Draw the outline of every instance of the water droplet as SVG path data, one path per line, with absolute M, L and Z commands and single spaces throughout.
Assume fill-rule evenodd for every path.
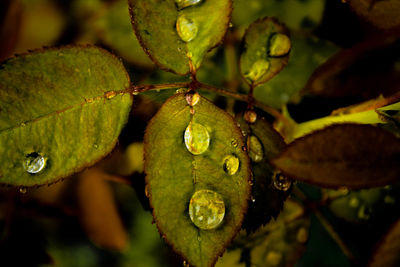
M 255 123 L 257 119 L 257 114 L 253 110 L 249 110 L 245 112 L 244 117 L 245 120 L 250 123 Z
M 226 173 L 230 175 L 233 175 L 238 171 L 239 167 L 239 160 L 237 156 L 232 154 L 225 157 L 223 161 L 223 168 Z
M 248 182 L 250 186 L 253 186 L 254 185 L 253 180 L 254 179 L 250 179 Z
M 183 15 L 182 15 L 177 18 L 176 26 L 177 32 L 180 38 L 185 42 L 189 42 L 191 41 L 197 36 L 198 28 L 194 21 L 189 18 Z
M 263 147 L 260 141 L 256 136 L 252 135 L 247 138 L 247 146 L 249 149 L 249 155 L 253 162 L 259 162 L 263 159 L 264 155 L 264 152 Z
M 27 189 L 25 187 L 21 187 L 20 189 L 19 187 L 19 192 L 22 194 L 26 194 L 27 193 Z
M 188 93 L 187 93 L 185 97 L 188 104 L 188 105 L 193 106 L 194 106 L 198 103 L 200 99 L 200 95 L 196 92 L 190 92 Z
M 23 121 L 20 125 L 21 127 L 25 127 L 26 125 Z
M 349 206 L 353 208 L 357 208 L 359 206 L 360 202 L 358 198 L 354 196 L 350 198 L 349 201 Z
M 252 196 L 251 195 L 251 200 L 254 204 L 256 201 L 256 199 Z
M 199 4 L 202 0 L 175 0 L 176 6 L 177 4 L 178 9 L 184 9 L 184 8 Z
M 224 217 L 225 213 L 225 205 L 222 196 L 214 191 L 210 190 L 203 189 L 198 191 L 194 193 L 190 201 L 189 208 L 189 214 L 192 221 L 197 227 L 204 230 L 213 229 L 217 227 L 222 221 Z
M 384 199 L 384 203 L 389 204 L 394 204 L 396 203 L 396 199 L 393 197 L 389 195 L 386 195 Z
M 149 188 L 148 183 L 145 187 L 145 195 L 148 199 L 150 196 L 149 190 L 148 186 Z
M 298 231 L 296 236 L 296 240 L 301 243 L 305 243 L 308 239 L 308 233 L 306 229 L 307 228 L 301 227 Z
M 274 251 L 269 251 L 266 257 L 266 261 L 270 264 L 268 265 L 274 266 L 278 266 L 282 259 L 282 254 L 278 252 Z
M 236 148 L 238 145 L 238 141 L 236 139 L 232 139 L 231 141 L 231 145 Z
M 108 99 L 112 99 L 113 98 L 118 94 L 114 91 L 109 91 L 105 93 L 105 97 Z
M 98 147 L 98 144 L 94 144 L 93 147 L 96 149 L 98 149 L 99 145 Z
M 261 59 L 259 60 L 258 60 L 252 65 L 250 71 L 244 75 L 244 76 L 252 81 L 256 81 L 262 77 L 268 70 L 270 66 L 270 62 L 262 59 Z
M 198 235 L 197 238 L 198 241 L 200 242 L 202 240 L 200 235 Z
M 133 89 L 132 91 L 132 95 L 139 95 L 140 91 L 139 89 Z
M 367 207 L 363 205 L 363 206 L 360 207 L 358 211 L 358 218 L 365 220 L 368 220 L 370 218 L 371 212 L 371 208 Z
M 189 263 L 187 261 L 183 261 L 183 267 L 190 267 Z
M 269 41 L 269 55 L 273 57 L 277 57 L 284 56 L 288 54 L 291 48 L 291 43 L 290 39 L 287 35 L 279 33 L 273 34 Z
M 275 171 L 273 175 L 273 183 L 275 188 L 282 191 L 287 191 L 291 187 L 292 183 L 291 179 L 288 178 L 279 171 Z
M 231 27 L 232 29 L 233 25 L 230 21 L 229 26 L 230 29 Z
M 184 93 L 189 89 L 186 88 L 180 88 L 176 90 L 176 94 L 180 93 Z
M 46 163 L 47 159 L 40 154 L 36 152 L 34 152 L 27 155 L 23 163 L 23 167 L 28 173 L 32 174 L 36 174 L 42 171 L 46 165 Z
M 197 155 L 204 153 L 208 148 L 209 147 L 210 139 L 209 134 L 207 130 L 203 125 L 196 123 L 190 122 L 184 133 L 184 138 L 185 144 L 187 148 L 192 154 Z

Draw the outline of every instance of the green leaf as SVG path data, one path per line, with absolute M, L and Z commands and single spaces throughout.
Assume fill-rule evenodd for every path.
M 143 50 L 133 31 L 129 16 L 128 4 L 126 0 L 119 0 L 105 7 L 103 12 L 97 19 L 94 24 L 95 29 L 103 42 L 112 48 L 122 57 L 129 62 L 143 67 L 150 68 L 154 66 L 153 62 L 149 58 Z
M 242 134 L 236 123 L 231 116 L 216 107 L 210 102 L 197 94 L 189 94 L 177 94 L 168 99 L 149 124 L 145 136 L 145 166 L 147 189 L 156 223 L 160 232 L 167 242 L 192 265 L 199 266 L 212 266 L 239 230 L 247 208 L 250 195 L 250 163 L 246 152 L 242 149 L 244 145 Z M 198 214 L 204 212 L 211 212 L 211 214 Z M 189 106 L 186 97 L 193 106 Z
M 386 235 L 381 241 L 379 246 L 374 253 L 369 263 L 368 267 L 374 267 L 383 266 L 392 267 L 399 266 L 400 264 L 400 220 L 397 220 L 392 226 Z
M 57 49 L 40 50 L 12 58 L 2 64 L 0 70 L 0 182 L 6 184 L 21 186 L 30 186 L 53 183 L 59 179 L 70 175 L 94 163 L 111 151 L 128 116 L 133 98 L 124 92 L 130 85 L 129 78 L 122 64 L 117 58 L 100 48 L 88 46 L 70 46 Z
M 255 98 L 268 105 L 276 108 L 280 108 L 286 103 L 298 101 L 300 98 L 299 93 L 305 86 L 308 80 L 316 68 L 327 60 L 331 56 L 338 51 L 337 47 L 331 43 L 321 40 L 314 36 L 313 38 L 307 37 L 291 36 L 292 42 L 292 48 L 290 54 L 290 61 L 286 67 L 281 72 L 266 83 L 259 86 L 254 93 Z
M 281 136 L 271 127 L 269 123 L 262 118 L 258 118 L 255 123 L 249 124 L 243 119 L 243 115 L 239 115 L 237 119 L 242 130 L 247 135 L 247 146 L 251 159 L 253 175 L 252 199 L 249 203 L 249 208 L 242 227 L 248 232 L 252 232 L 269 222 L 272 218 L 276 218 L 283 207 L 284 201 L 290 193 L 289 187 L 285 187 L 283 191 L 274 186 L 274 170 L 269 161 L 272 158 L 276 157 L 286 146 Z M 251 142 L 255 136 L 261 142 L 262 158 L 258 162 L 258 159 L 254 160 Z
M 266 17 L 256 21 L 250 25 L 245 34 L 243 41 L 243 50 L 240 57 L 240 67 L 242 76 L 251 84 L 254 86 L 267 82 L 284 68 L 288 61 L 291 44 L 289 32 L 285 26 L 273 18 Z
M 204 57 L 209 50 L 217 46 L 221 43 L 229 25 L 230 18 L 232 10 L 232 0 L 204 0 L 197 4 L 180 9 L 174 0 L 168 0 L 164 1 L 156 0 L 129 0 L 132 20 L 135 32 L 142 46 L 154 62 L 163 69 L 183 75 L 194 72 L 199 68 Z
M 390 133 L 377 127 L 368 125 L 352 124 L 337 124 L 312 133 L 296 140 L 287 147 L 287 149 L 272 161 L 274 165 L 288 175 L 304 182 L 315 184 L 326 187 L 340 187 L 345 186 L 349 188 L 366 188 L 393 183 L 399 180 L 400 174 L 400 167 L 399 163 L 400 155 L 400 140 Z

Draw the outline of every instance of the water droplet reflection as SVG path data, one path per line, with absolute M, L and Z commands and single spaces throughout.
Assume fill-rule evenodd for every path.
M 190 200 L 189 209 L 189 214 L 192 221 L 198 228 L 206 230 L 213 229 L 217 227 L 223 220 L 225 213 L 225 205 L 222 196 L 216 192 L 209 190 L 203 189 L 195 192 Z
M 279 33 L 275 33 L 277 34 L 272 35 L 269 41 L 269 55 L 273 57 L 277 57 L 284 56 L 289 53 L 289 52 L 291 48 L 291 43 L 290 39 L 287 35 Z
M 23 167 L 28 173 L 32 174 L 36 174 L 40 172 L 45 168 L 47 159 L 43 156 L 40 154 L 36 152 L 34 152 L 27 155 L 23 163 Z
M 262 59 L 258 60 L 252 65 L 250 71 L 244 75 L 244 76 L 254 82 L 261 78 L 269 69 L 270 67 L 270 62 Z
M 197 123 L 190 122 L 190 123 L 186 129 L 184 135 L 184 141 L 187 148 L 192 154 L 197 155 L 204 153 L 208 148 L 209 146 L 210 141 L 210 137 L 208 132 L 206 128 L 202 125 Z
M 182 15 L 177 18 L 176 26 L 177 32 L 180 38 L 185 42 L 189 42 L 191 41 L 197 36 L 198 28 L 194 21 L 187 17 L 183 15 Z
M 288 178 L 279 171 L 275 171 L 273 175 L 273 183 L 275 188 L 282 191 L 287 191 L 291 187 L 292 183 L 291 179 Z
M 263 147 L 260 141 L 256 136 L 252 135 L 247 138 L 247 146 L 249 149 L 249 155 L 253 162 L 259 162 L 263 159 L 264 155 L 264 152 Z
M 193 106 L 194 106 L 198 103 L 200 99 L 200 95 L 196 92 L 190 92 L 188 93 L 187 93 L 185 97 L 188 104 L 188 105 Z
M 249 110 L 245 112 L 244 117 L 245 120 L 250 123 L 255 123 L 257 119 L 257 114 L 253 110 Z
M 234 175 L 238 170 L 240 165 L 238 157 L 235 155 L 229 155 L 225 157 L 223 161 L 223 168 L 226 173 L 230 175 Z
M 178 9 L 182 9 L 188 7 L 199 4 L 202 0 L 175 0 L 176 6 L 177 4 Z

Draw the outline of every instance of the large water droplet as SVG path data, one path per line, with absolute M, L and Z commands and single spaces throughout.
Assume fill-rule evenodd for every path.
M 198 228 L 206 230 L 216 228 L 222 221 L 224 217 L 225 213 L 225 205 L 222 196 L 214 191 L 210 190 L 203 189 L 198 191 L 194 193 L 190 201 L 189 208 L 189 214 L 192 221 Z
M 34 152 L 27 155 L 23 163 L 23 167 L 28 173 L 32 174 L 36 174 L 42 171 L 46 165 L 46 163 L 47 159 L 43 156 L 40 154 L 36 152 Z
M 264 152 L 263 147 L 260 141 L 256 136 L 252 135 L 250 135 L 247 139 L 247 146 L 249 150 L 249 155 L 253 162 L 259 162 L 262 160 L 264 156 Z
M 184 134 L 184 138 L 185 144 L 187 148 L 192 154 L 197 155 L 204 153 L 208 148 L 209 147 L 210 139 L 209 134 L 207 130 L 203 125 L 196 123 L 190 122 L 190 123 L 186 129 Z
M 185 97 L 188 104 L 188 105 L 193 106 L 194 106 L 198 103 L 200 99 L 200 95 L 196 92 L 190 92 L 188 93 L 187 93 Z
M 246 78 L 250 79 L 252 81 L 256 81 L 262 77 L 268 70 L 270 66 L 270 62 L 262 59 L 258 60 L 251 66 L 251 68 L 249 72 L 245 74 Z
M 291 48 L 291 43 L 290 39 L 287 35 L 279 33 L 275 33 L 270 39 L 269 42 L 269 55 L 273 57 L 277 57 L 284 56 L 289 53 L 289 52 Z
M 176 6 L 177 4 L 178 9 L 182 9 L 188 7 L 199 4 L 202 0 L 175 0 Z
M 273 183 L 275 188 L 282 191 L 287 191 L 291 187 L 292 183 L 291 179 L 288 178 L 279 171 L 275 171 L 273 175 Z
M 225 157 L 223 161 L 223 168 L 226 173 L 230 175 L 233 175 L 238 171 L 240 163 L 238 157 L 235 155 L 229 155 Z
M 189 42 L 193 40 L 196 36 L 198 31 L 198 28 L 194 21 L 187 17 L 183 15 L 182 15 L 177 18 L 176 26 L 177 32 L 180 38 L 185 42 Z

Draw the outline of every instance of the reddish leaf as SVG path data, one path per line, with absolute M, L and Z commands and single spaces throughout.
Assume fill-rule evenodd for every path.
M 289 176 L 308 183 L 320 185 L 326 187 L 338 187 L 345 186 L 351 188 L 367 188 L 392 183 L 400 180 L 400 140 L 390 133 L 374 126 L 353 124 L 338 124 L 313 133 L 297 140 L 290 144 L 285 151 L 272 161 L 275 166 L 280 169 Z

